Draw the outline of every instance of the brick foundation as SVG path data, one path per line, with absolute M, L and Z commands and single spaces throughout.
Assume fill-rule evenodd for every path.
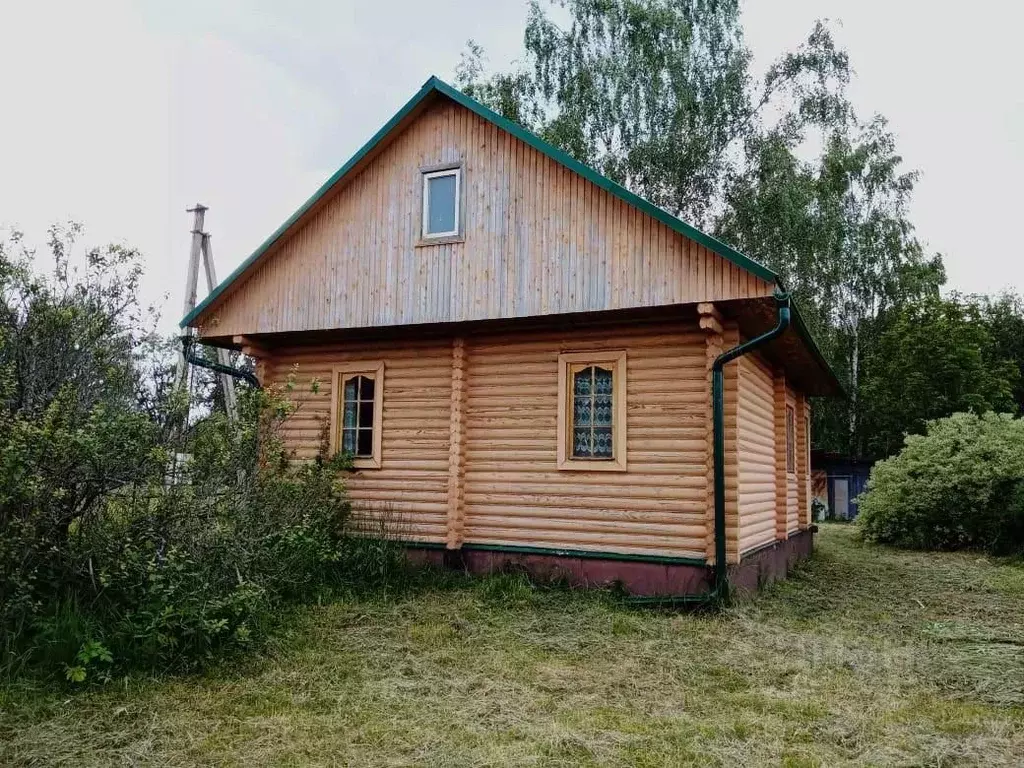
M 713 569 L 700 564 L 651 562 L 588 557 L 554 551 L 550 554 L 493 550 L 468 547 L 460 550 L 410 548 L 409 555 L 413 561 L 464 570 L 474 574 L 480 574 L 521 570 L 538 579 L 564 581 L 575 587 L 607 587 L 619 585 L 631 595 L 646 597 L 673 597 L 706 593 L 711 589 L 713 582 Z M 760 586 L 784 578 L 795 563 L 811 554 L 813 550 L 813 528 L 793 534 L 789 539 L 778 541 L 746 555 L 740 563 L 729 567 L 730 583 L 738 596 L 756 591 Z
M 757 591 L 761 587 L 776 581 L 785 579 L 796 563 L 810 556 L 813 551 L 813 535 L 817 528 L 813 527 L 793 533 L 788 539 L 778 541 L 744 555 L 739 564 L 730 566 L 729 573 L 730 585 L 737 596 Z

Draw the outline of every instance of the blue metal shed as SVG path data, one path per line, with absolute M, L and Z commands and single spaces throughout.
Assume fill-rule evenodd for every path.
M 824 472 L 826 485 L 828 514 L 831 519 L 852 520 L 857 516 L 857 498 L 865 489 L 873 462 L 866 460 L 856 459 L 840 454 L 821 451 L 812 451 L 812 473 Z

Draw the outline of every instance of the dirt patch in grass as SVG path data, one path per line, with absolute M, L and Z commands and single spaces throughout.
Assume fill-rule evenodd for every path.
M 430 765 L 665 765 L 1018 765 L 1024 757 L 1024 565 L 971 555 L 908 553 L 858 543 L 849 527 L 825 526 L 814 558 L 791 579 L 754 600 L 717 615 L 674 614 L 627 608 L 608 595 L 533 589 L 514 576 L 471 581 L 392 601 L 364 600 L 302 610 L 293 631 L 260 660 L 201 678 L 121 684 L 74 695 L 30 687 L 0 689 L 0 762 L 17 764 Z

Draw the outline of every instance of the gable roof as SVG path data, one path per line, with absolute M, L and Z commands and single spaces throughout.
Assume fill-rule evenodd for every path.
M 258 261 L 341 182 L 352 172 L 361 168 L 365 161 L 423 108 L 428 101 L 439 95 L 447 98 L 512 135 L 534 149 L 680 234 L 739 267 L 784 290 L 780 276 L 770 269 L 717 239 L 701 231 L 592 169 L 518 124 L 502 116 L 432 75 L 411 99 L 372 137 L 244 261 L 179 322 L 180 328 L 192 325 L 235 284 L 240 282 Z M 808 331 L 794 305 L 793 310 L 795 328 L 838 388 L 838 380 Z
M 572 171 L 666 225 L 680 234 L 704 246 L 721 257 L 767 281 L 778 284 L 779 276 L 770 269 L 672 215 L 580 162 L 514 122 L 498 114 L 439 79 L 433 75 L 408 102 L 265 241 L 180 322 L 181 327 L 188 326 L 202 314 L 297 222 L 373 151 L 390 136 L 393 130 L 420 107 L 432 95 L 441 94 L 512 135 Z

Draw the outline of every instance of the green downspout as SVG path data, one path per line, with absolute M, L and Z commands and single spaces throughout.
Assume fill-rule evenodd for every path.
M 775 296 L 778 312 L 777 326 L 767 332 L 720 354 L 714 361 L 712 371 L 714 485 L 715 578 L 713 591 L 706 597 L 710 600 L 728 599 L 725 492 L 724 399 L 724 369 L 725 364 L 750 352 L 756 348 L 782 334 L 790 324 L 790 294 L 776 290 Z
M 725 452 L 724 441 L 724 367 L 727 363 L 752 351 L 756 348 L 782 334 L 790 326 L 791 311 L 789 294 L 777 289 L 774 295 L 778 312 L 777 324 L 772 330 L 722 353 L 715 359 L 712 369 L 714 488 L 714 512 L 715 558 L 714 586 L 710 592 L 698 595 L 655 597 L 626 597 L 627 604 L 659 606 L 712 605 L 728 599 L 728 569 L 726 547 L 725 474 L 724 470 Z

